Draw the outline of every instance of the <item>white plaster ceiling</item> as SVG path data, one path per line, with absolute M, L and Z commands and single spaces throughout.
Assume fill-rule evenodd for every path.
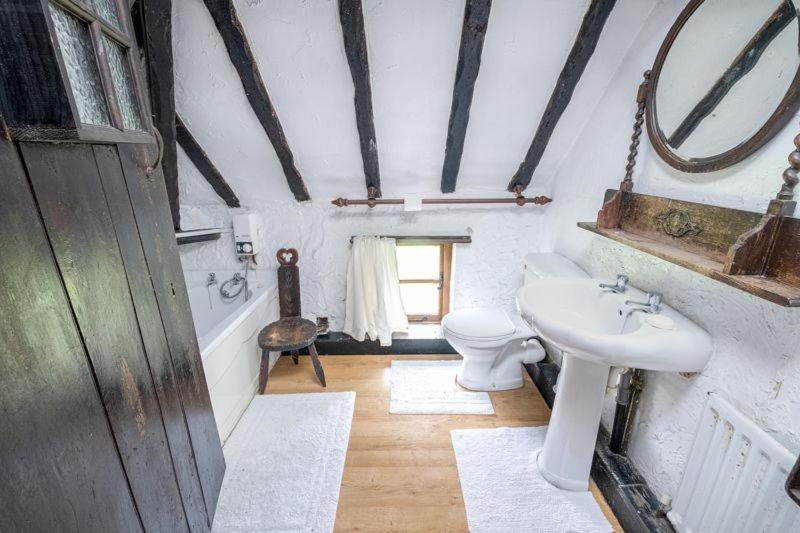
M 363 198 L 366 192 L 353 103 L 353 85 L 345 55 L 336 0 L 234 0 L 237 9 L 297 165 L 315 201 L 343 196 Z M 363 0 L 382 190 L 385 197 L 419 194 L 438 196 L 464 9 L 464 0 Z M 523 159 L 590 0 L 498 0 L 493 2 L 456 191 L 457 195 L 505 195 L 505 186 Z M 292 197 L 273 149 L 251 109 L 221 39 L 202 0 L 183 0 L 173 3 L 177 111 L 245 205 L 271 199 Z M 637 33 L 624 14 L 642 4 L 641 0 L 622 0 L 613 13 L 597 50 L 603 49 L 607 32 L 615 35 L 607 49 L 617 54 L 588 70 L 600 87 L 574 98 L 592 106 L 618 66 L 621 52 Z M 536 173 L 531 189 L 548 192 L 550 176 Z M 572 136 L 558 132 L 568 126 L 560 124 L 555 136 L 560 152 L 571 145 Z M 546 153 L 543 162 L 554 171 L 562 155 Z M 608 28 L 616 16 L 621 28 Z M 585 118 L 576 115 L 574 121 L 580 126 Z
M 337 3 L 330 0 L 260 0 L 235 0 L 237 11 L 257 60 L 259 69 L 294 155 L 296 164 L 312 196 L 330 196 L 345 188 L 363 193 L 365 184 L 353 103 L 353 84 L 344 50 Z
M 364 7 L 376 131 L 383 196 L 422 193 L 439 193 L 440 183 L 464 9 L 464 0 L 411 0 L 399 1 L 365 0 Z
M 483 49 L 481 68 L 475 87 L 458 182 L 459 188 L 503 191 L 524 158 L 585 14 L 590 0 L 506 0 L 493 3 Z
M 182 0 L 173 3 L 173 37 L 176 109 L 196 139 L 243 202 L 249 204 L 277 197 L 286 198 L 291 196 L 284 174 L 269 140 L 253 112 L 246 97 L 237 73 L 230 61 L 227 51 L 202 0 Z

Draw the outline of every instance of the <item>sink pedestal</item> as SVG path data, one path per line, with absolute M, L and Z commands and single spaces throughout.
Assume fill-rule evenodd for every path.
M 586 491 L 597 437 L 610 365 L 593 362 L 565 353 L 562 360 L 562 365 L 558 380 L 556 396 L 544 444 L 537 461 L 540 472 L 547 481 L 560 488 L 573 491 Z

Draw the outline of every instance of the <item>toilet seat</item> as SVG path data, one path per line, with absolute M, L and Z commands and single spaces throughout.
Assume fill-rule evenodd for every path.
M 472 341 L 500 341 L 512 338 L 516 332 L 516 328 L 513 322 L 503 310 L 494 308 L 470 308 L 452 312 L 445 316 L 442 322 L 442 328 L 448 334 L 463 340 Z

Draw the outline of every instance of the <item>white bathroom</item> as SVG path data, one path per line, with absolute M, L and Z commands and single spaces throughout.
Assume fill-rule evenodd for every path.
M 0 20 L 0 71 L 5 73 L 0 111 L 6 135 L 0 146 L 7 199 L 0 199 L 0 338 L 9 349 L 0 357 L 2 428 L 0 510 L 12 531 L 549 532 L 800 532 L 800 221 L 795 208 L 800 160 L 800 8 L 796 0 L 104 0 L 11 0 Z

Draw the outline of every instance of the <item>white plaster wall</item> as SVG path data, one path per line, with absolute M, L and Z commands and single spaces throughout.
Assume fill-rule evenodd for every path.
M 675 374 L 649 372 L 629 450 L 632 459 L 656 493 L 675 494 L 707 392 L 718 392 L 795 453 L 800 446 L 800 311 L 782 308 L 653 257 L 593 235 L 574 227 L 578 220 L 594 221 L 606 188 L 615 188 L 623 175 L 635 107 L 634 97 L 643 71 L 650 67 L 663 37 L 685 2 L 678 0 L 666 0 L 656 5 L 589 119 L 555 176 L 554 202 L 550 214 L 556 249 L 573 259 L 595 276 L 611 278 L 618 272 L 629 274 L 632 284 L 643 289 L 662 292 L 667 303 L 675 307 L 709 331 L 715 341 L 715 351 L 707 368 L 700 375 L 688 379 Z M 738 165 L 722 171 L 696 175 L 681 173 L 664 164 L 651 148 L 644 134 L 635 175 L 635 191 L 762 212 L 778 190 L 797 125 L 796 119 L 764 148 Z M 608 396 L 603 423 L 610 428 L 613 398 Z
M 276 276 L 277 263 L 273 254 L 281 247 L 295 247 L 299 250 L 303 315 L 308 317 L 329 316 L 333 330 L 342 330 L 346 289 L 346 268 L 350 250 L 350 236 L 363 234 L 402 235 L 472 235 L 472 244 L 455 245 L 452 287 L 452 309 L 480 305 L 498 306 L 513 311 L 515 290 L 522 284 L 523 265 L 522 258 L 526 253 L 541 251 L 541 240 L 535 237 L 543 233 L 546 207 L 465 209 L 455 208 L 407 212 L 389 207 L 369 212 L 366 207 L 339 209 L 324 202 L 299 204 L 293 200 L 279 200 L 241 208 L 260 214 L 265 232 L 261 240 L 263 252 L 258 259 L 257 268 L 262 276 Z M 232 235 L 228 231 L 216 242 L 181 245 L 181 258 L 186 272 L 241 269 L 233 253 Z M 230 227 L 230 210 L 213 204 L 187 205 L 183 199 L 205 195 L 206 183 L 194 173 L 186 172 L 181 175 L 181 219 L 192 225 Z

